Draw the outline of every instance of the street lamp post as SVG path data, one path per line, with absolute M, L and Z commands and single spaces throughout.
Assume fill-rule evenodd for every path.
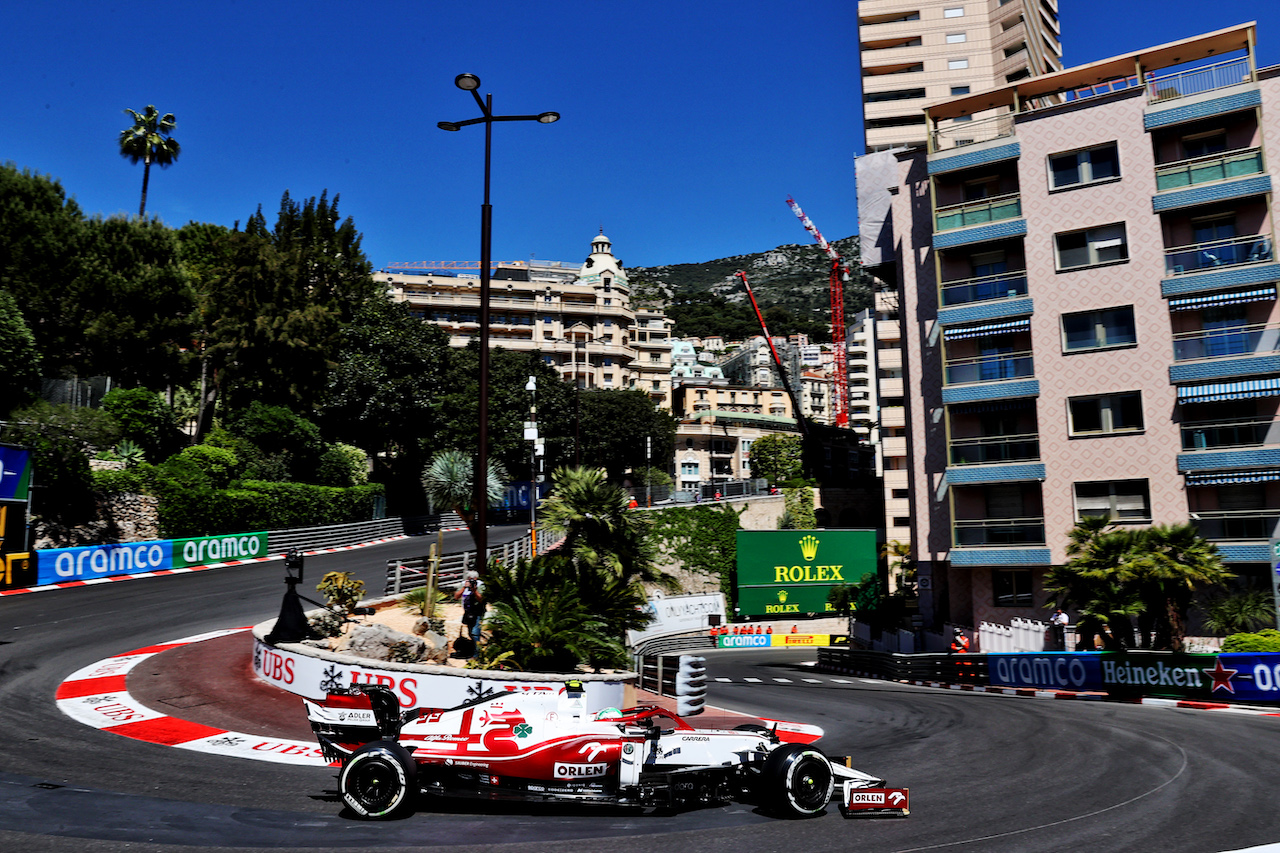
M 495 121 L 536 121 L 542 123 L 552 123 L 560 119 L 558 112 L 545 112 L 537 115 L 495 116 L 492 111 L 492 95 L 487 93 L 483 100 L 478 93 L 481 81 L 476 75 L 463 73 L 455 78 L 455 86 L 471 93 L 483 114 L 479 117 L 459 122 L 437 122 L 438 128 L 455 132 L 466 126 L 481 123 L 485 125 L 483 200 L 481 214 L 481 254 L 479 386 L 478 454 L 476 458 L 473 488 L 475 505 L 477 562 L 487 568 L 488 440 L 489 364 L 491 255 L 491 228 L 490 177 L 492 126 Z
M 530 376 L 524 390 L 531 392 L 530 421 L 526 425 L 525 436 L 526 440 L 531 440 L 530 499 L 530 530 L 531 556 L 537 557 L 536 506 L 538 499 L 538 458 L 541 448 L 541 440 L 537 425 L 536 394 L 537 381 L 536 376 Z

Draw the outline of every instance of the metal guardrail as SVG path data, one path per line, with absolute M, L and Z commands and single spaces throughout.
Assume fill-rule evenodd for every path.
M 717 648 L 715 640 L 705 631 L 700 631 L 650 638 L 642 641 L 632 650 L 637 660 L 653 656 L 693 650 L 705 650 Z
M 430 563 L 433 558 L 429 555 L 419 557 L 387 561 L 387 571 L 383 595 L 394 595 L 428 585 L 430 578 Z M 459 585 L 466 572 L 476 567 L 476 552 L 473 550 L 440 556 L 436 567 L 438 588 L 447 588 Z M 488 549 L 488 558 L 508 562 L 530 558 L 532 554 L 532 537 L 527 532 L 523 537 L 498 547 Z M 543 553 L 563 540 L 563 534 L 544 532 L 538 532 L 539 553 Z
M 268 531 L 268 552 L 275 554 L 282 553 L 294 548 L 308 550 L 357 544 L 391 536 L 404 535 L 420 535 L 434 532 L 439 526 L 438 516 L 410 516 L 389 518 L 335 525 Z
M 948 655 L 936 653 L 914 654 L 901 654 L 837 648 L 818 648 L 818 666 L 820 670 L 860 674 L 892 680 L 915 681 L 935 681 L 956 684 L 987 685 L 989 681 L 986 657 L 980 654 Z

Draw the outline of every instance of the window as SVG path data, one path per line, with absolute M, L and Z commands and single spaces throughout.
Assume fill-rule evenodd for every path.
M 910 516 L 895 516 L 893 519 L 893 527 L 910 527 Z
M 864 95 L 864 101 L 868 103 L 886 102 L 890 101 L 919 99 L 926 97 L 926 89 L 922 88 L 910 88 L 912 89 L 896 90 L 881 92 L 869 92 Z
M 1227 151 L 1227 141 L 1225 131 L 1221 130 L 1216 130 L 1209 132 L 1190 135 L 1183 137 L 1182 142 L 1186 159 L 1195 158 Z
M 1123 222 L 1080 231 L 1055 234 L 1058 270 L 1066 270 L 1128 260 L 1126 231 Z
M 948 33 L 945 37 L 946 43 L 962 43 L 966 41 L 966 33 Z
M 607 297 L 603 299 L 603 304 L 606 306 L 611 306 L 612 304 L 612 299 Z
M 1118 178 L 1119 174 L 1118 150 L 1115 142 L 1107 145 L 1071 153 L 1050 156 L 1050 170 L 1051 188 L 1058 189 Z
M 1083 436 L 1142 431 L 1144 427 L 1141 393 L 1136 391 L 1108 395 L 1072 398 L 1068 402 L 1070 422 L 1070 433 L 1074 436 Z
M 925 117 L 922 112 L 920 115 L 914 115 L 896 116 L 887 118 L 869 119 L 865 120 L 866 127 L 874 129 L 910 126 L 923 126 L 927 123 Z
M 1062 315 L 1064 350 L 1069 351 L 1131 345 L 1136 343 L 1136 333 L 1132 306 L 1092 312 Z
M 944 18 L 949 18 L 964 17 L 964 7 L 953 7 L 944 9 Z
M 1151 521 L 1148 480 L 1142 479 L 1105 482 L 1082 482 L 1074 484 L 1077 518 L 1081 520 L 1087 517 L 1101 517 L 1119 521 Z
M 683 462 L 681 466 L 681 473 L 683 477 L 694 478 L 698 478 L 699 468 L 699 464 L 696 462 Z
M 661 390 L 661 385 L 659 380 L 652 380 L 652 390 L 657 391 Z
M 909 489 L 893 489 L 891 492 L 891 497 L 896 499 L 901 498 L 910 498 Z
M 952 121 L 953 124 L 958 123 L 963 123 L 972 121 L 972 116 L 970 115 L 956 116 Z
M 992 573 L 992 583 L 995 607 L 1032 607 L 1033 600 L 1032 571 L 1025 569 L 995 569 Z
M 967 69 L 969 66 L 969 62 L 967 58 L 962 58 L 958 59 L 948 59 L 948 69 L 951 70 Z
M 953 96 L 965 95 L 970 93 L 970 86 L 952 86 L 949 93 Z

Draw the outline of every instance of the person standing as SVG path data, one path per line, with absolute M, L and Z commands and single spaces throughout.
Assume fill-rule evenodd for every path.
M 1058 608 L 1050 618 L 1050 624 L 1053 646 L 1053 650 L 1058 651 L 1066 651 L 1065 632 L 1069 619 L 1062 609 Z
M 969 640 L 958 627 L 953 631 L 953 638 L 951 642 L 950 649 L 951 653 L 958 654 L 964 654 L 969 652 Z
M 462 623 L 464 627 L 468 628 L 473 641 L 478 644 L 481 638 L 482 619 L 486 609 L 486 604 L 480 590 L 478 578 L 469 576 L 465 581 L 463 586 L 454 596 L 462 603 Z

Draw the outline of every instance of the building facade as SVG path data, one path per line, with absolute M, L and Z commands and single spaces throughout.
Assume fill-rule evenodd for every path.
M 925 147 L 926 136 L 923 107 L 944 98 L 993 88 L 1031 76 L 1062 69 L 1057 0 L 860 0 L 858 7 L 864 117 L 865 150 L 869 152 L 900 146 Z M 1007 110 L 997 109 L 989 113 L 953 119 L 950 124 L 959 125 Z
M 591 253 L 581 266 L 540 260 L 497 265 L 491 276 L 490 340 L 494 346 L 538 353 L 567 380 L 584 389 L 642 389 L 662 405 L 670 405 L 670 322 L 657 307 L 633 304 L 627 275 L 620 262 L 612 254 L 610 240 L 601 233 L 591 241 Z M 437 268 L 420 272 L 402 270 L 377 272 L 374 278 L 385 283 L 396 301 L 408 303 L 412 314 L 448 330 L 451 346 L 460 347 L 479 336 L 480 275 Z
M 1280 137 L 1280 68 L 1255 69 L 1253 25 L 1243 25 L 936 104 L 928 109 L 929 150 L 900 153 L 892 214 L 901 282 L 914 547 L 925 615 L 965 624 L 1045 615 L 1044 571 L 1067 560 L 1068 531 L 1084 517 L 1103 516 L 1125 525 L 1192 522 L 1242 578 L 1266 582 L 1270 540 L 1280 521 L 1280 317 L 1275 295 L 1280 268 L 1274 257 L 1276 142 Z M 946 132 L 957 116 L 1007 110 L 990 138 L 963 145 Z

